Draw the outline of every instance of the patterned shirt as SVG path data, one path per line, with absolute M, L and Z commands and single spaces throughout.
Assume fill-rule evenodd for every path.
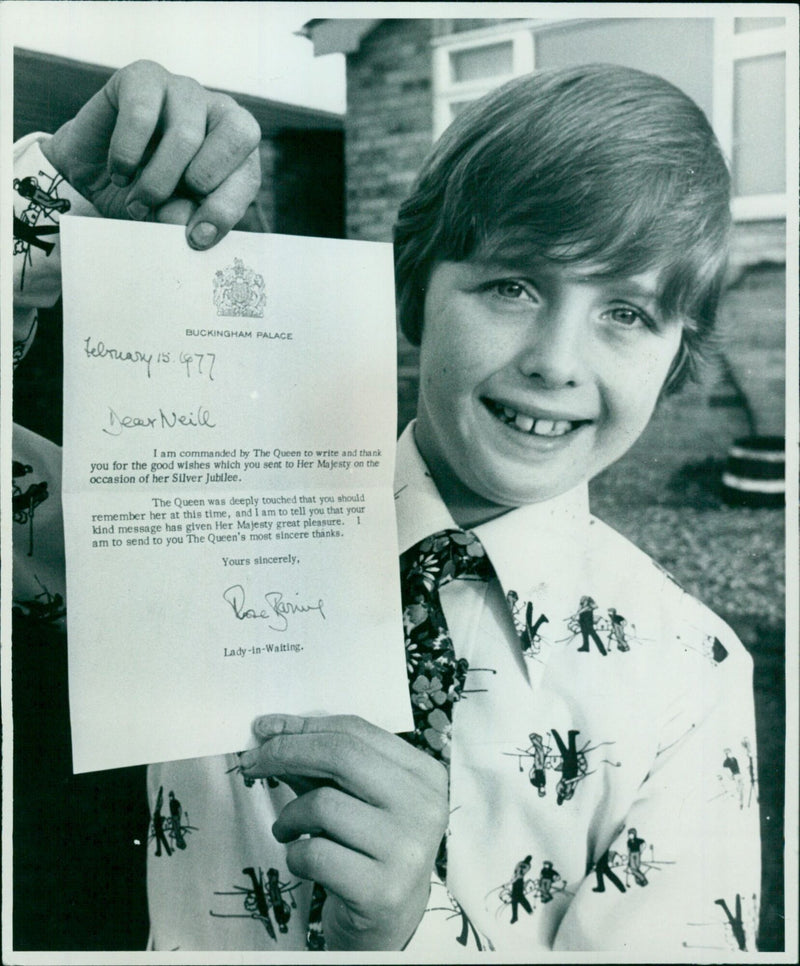
M 526 958 L 538 951 L 623 951 L 643 955 L 713 955 L 755 949 L 760 863 L 751 660 L 733 632 L 636 547 L 590 514 L 584 485 L 547 502 L 522 507 L 475 528 L 494 568 L 490 582 L 454 580 L 441 589 L 441 601 L 458 657 L 468 662 L 464 692 L 441 739 L 451 750 L 447 882 L 433 873 L 427 910 L 406 951 L 448 963 L 486 949 Z M 234 755 L 150 765 L 147 776 L 151 821 L 147 845 L 151 948 L 166 950 L 300 950 L 306 947 L 312 884 L 293 877 L 270 827 L 293 793 L 278 782 L 245 782 Z M 395 490 L 400 553 L 431 533 L 455 526 L 413 441 L 413 425 L 398 442 Z M 429 701 L 435 728 L 435 696 L 417 690 L 414 701 Z

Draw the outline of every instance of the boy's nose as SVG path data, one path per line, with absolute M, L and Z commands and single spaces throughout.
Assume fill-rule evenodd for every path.
M 588 336 L 585 311 L 576 305 L 561 305 L 543 310 L 538 316 L 535 323 L 526 334 L 526 342 L 519 355 L 518 362 L 520 369 L 526 377 L 537 379 L 547 388 L 560 388 L 576 386 L 582 381 Z

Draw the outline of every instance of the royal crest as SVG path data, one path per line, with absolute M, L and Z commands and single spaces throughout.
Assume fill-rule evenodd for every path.
M 263 276 L 246 267 L 241 259 L 234 257 L 234 264 L 223 271 L 216 271 L 214 278 L 214 294 L 213 299 L 217 309 L 218 316 L 263 318 L 266 299 L 265 285 Z

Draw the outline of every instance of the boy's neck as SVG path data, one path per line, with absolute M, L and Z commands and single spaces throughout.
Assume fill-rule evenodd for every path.
M 424 434 L 419 431 L 420 424 L 416 423 L 414 429 L 415 442 L 442 499 L 456 524 L 463 529 L 467 530 L 509 512 L 513 507 L 499 505 L 483 498 L 464 485 L 445 463 L 428 458 Z

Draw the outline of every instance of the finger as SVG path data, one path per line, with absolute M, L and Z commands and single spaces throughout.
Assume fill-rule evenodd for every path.
M 242 165 L 225 180 L 221 185 L 200 201 L 199 205 L 187 228 L 187 238 L 192 247 L 202 250 L 209 247 L 218 241 L 240 221 L 257 194 L 261 179 L 258 149 L 254 149 Z
M 432 806 L 445 794 L 448 776 L 442 765 L 397 737 L 356 717 L 342 716 L 314 718 L 274 715 L 259 719 L 254 730 L 264 743 L 252 753 L 247 773 L 254 775 L 288 773 L 333 780 L 342 788 L 369 803 L 381 807 L 413 801 Z
M 157 64 L 146 61 L 139 61 L 113 75 L 103 90 L 111 105 L 117 111 L 117 119 L 109 146 L 108 165 L 112 180 L 118 187 L 131 182 L 141 164 L 158 124 L 166 92 L 167 72 Z
M 357 738 L 370 748 L 388 760 L 401 764 L 409 765 L 416 761 L 418 754 L 409 743 L 357 716 L 352 715 L 304 716 L 277 714 L 262 715 L 253 722 L 253 733 L 259 740 L 272 739 L 278 736 L 302 735 L 309 736 L 319 735 L 350 736 Z
M 207 105 L 207 130 L 202 144 L 186 170 L 184 182 L 188 190 L 201 197 L 206 196 L 219 187 L 235 172 L 241 167 L 259 145 L 261 138 L 261 130 L 254 117 L 227 95 L 204 91 Z
M 196 202 L 186 198 L 174 198 L 157 208 L 155 212 L 155 219 L 158 223 L 178 225 L 186 225 L 192 217 L 198 206 Z
M 286 865 L 294 875 L 318 882 L 329 892 L 338 896 L 347 903 L 361 903 L 366 882 L 375 882 L 377 863 L 372 859 L 324 837 L 314 837 L 297 840 L 286 846 Z
M 393 837 L 385 813 L 335 788 L 327 786 L 318 788 L 291 801 L 284 807 L 271 829 L 278 842 L 289 843 L 303 835 L 322 835 L 348 848 L 375 859 L 380 859 L 385 853 L 384 843 Z
M 147 160 L 129 197 L 128 202 L 138 201 L 150 208 L 155 208 L 173 195 L 186 169 L 199 150 L 205 137 L 207 116 L 204 90 L 194 81 L 189 78 L 176 76 L 169 79 L 159 122 L 160 140 L 151 157 Z

